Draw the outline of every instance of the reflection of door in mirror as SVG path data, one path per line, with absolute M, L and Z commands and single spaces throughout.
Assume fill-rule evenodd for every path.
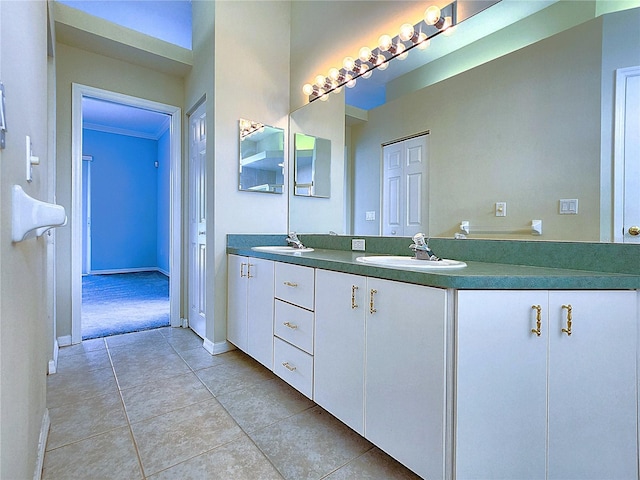
M 284 183 L 284 130 L 240 118 L 240 148 L 239 171 L 239 190 L 282 194 Z
M 302 196 L 330 198 L 331 168 L 331 141 L 329 140 L 299 133 L 296 133 L 294 140 L 295 157 L 294 178 L 294 195 Z
M 428 161 L 427 134 L 389 144 L 383 145 L 382 221 L 382 234 L 394 236 L 412 236 L 417 233 L 422 232 L 428 235 L 428 188 L 427 175 Z

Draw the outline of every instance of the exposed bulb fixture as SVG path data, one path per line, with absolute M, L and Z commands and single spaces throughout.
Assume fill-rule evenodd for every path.
M 363 46 L 359 51 L 359 59 L 363 62 L 368 62 L 372 55 L 371 50 L 369 47 Z
M 424 20 L 427 25 L 435 25 L 440 20 L 441 16 L 441 11 L 439 7 L 432 5 L 425 10 L 424 16 Z
M 388 68 L 389 64 L 385 56 L 381 54 L 380 53 L 377 57 L 375 64 L 379 70 L 384 70 Z
M 351 57 L 345 57 L 343 61 L 343 66 L 346 71 L 353 71 L 354 65 L 355 67 L 355 62 L 353 58 Z
M 419 36 L 418 34 L 417 47 L 418 49 L 423 50 L 427 48 L 430 44 L 430 41 L 427 36 L 424 32 L 420 32 Z
M 402 41 L 408 41 L 412 39 L 415 33 L 414 26 L 408 23 L 404 23 L 400 28 L 399 37 Z
M 369 78 L 375 69 L 385 70 L 393 59 L 404 60 L 412 48 L 416 47 L 422 50 L 430 46 L 430 39 L 440 34 L 451 35 L 456 24 L 456 10 L 458 4 L 454 1 L 441 9 L 434 5 L 426 9 L 424 13 L 424 19 L 413 25 L 406 23 L 402 24 L 396 37 L 384 34 L 378 38 L 378 46 L 373 49 L 365 46 L 359 49 L 357 57 L 345 57 L 342 64 L 342 68 L 330 68 L 326 76 L 318 75 L 314 81 L 303 86 L 303 93 L 309 97 L 309 102 L 318 99 L 326 101 L 330 93 L 341 91 L 342 87 L 353 88 L 358 77 Z
M 393 44 L 393 40 L 389 35 L 383 34 L 385 35 L 380 36 L 378 40 L 379 50 L 382 51 L 388 51 L 392 44 Z

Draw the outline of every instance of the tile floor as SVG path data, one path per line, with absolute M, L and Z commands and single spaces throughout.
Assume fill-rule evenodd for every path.
M 110 479 L 181 479 L 296 479 L 386 479 L 414 479 L 419 478 L 375 447 L 239 350 L 211 357 L 202 347 L 202 342 L 191 330 L 170 327 L 92 340 L 59 350 L 58 373 L 48 377 L 48 402 L 51 424 L 44 462 L 43 479 Z

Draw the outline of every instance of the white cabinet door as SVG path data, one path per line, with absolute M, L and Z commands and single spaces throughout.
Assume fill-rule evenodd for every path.
M 364 301 L 367 309 L 366 331 L 365 404 L 365 437 L 424 478 L 444 478 L 445 416 L 446 409 L 445 326 L 447 313 L 446 290 L 371 278 L 367 278 L 368 283 Z
M 638 479 L 637 444 L 636 372 L 637 354 L 637 331 L 636 292 L 628 291 L 559 291 L 549 293 L 549 334 L 550 338 L 549 361 L 549 479 Z M 571 336 L 561 330 L 569 330 L 567 324 L 569 306 L 571 306 Z
M 247 292 L 248 290 L 247 277 L 248 258 L 235 255 L 228 255 L 228 295 L 227 318 L 227 339 L 237 347 L 246 352 L 247 350 L 248 333 L 247 328 Z
M 546 432 L 547 398 L 546 393 L 548 325 L 547 318 L 548 293 L 544 291 L 458 291 L 457 296 L 456 422 L 455 471 L 456 479 L 544 479 L 546 467 Z M 537 309 L 531 306 L 541 306 L 541 336 L 531 332 L 536 328 Z
M 366 290 L 366 277 L 334 272 L 317 269 L 316 274 L 316 308 L 315 331 L 314 380 L 314 401 L 360 434 L 364 435 L 364 373 L 365 351 L 365 309 L 368 305 L 365 300 Z
M 247 258 L 247 281 L 248 285 L 247 298 L 247 353 L 269 369 L 273 369 L 273 326 L 274 304 L 274 262 L 257 258 Z

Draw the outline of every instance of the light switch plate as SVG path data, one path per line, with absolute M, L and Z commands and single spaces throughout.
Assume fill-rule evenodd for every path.
M 352 250 L 355 251 L 365 251 L 365 239 L 352 239 Z
M 578 199 L 559 199 L 559 214 L 564 215 L 570 214 L 568 215 L 574 214 L 574 215 L 578 213 Z
M 498 217 L 506 217 L 507 215 L 507 206 L 506 202 L 496 202 L 495 207 L 495 216 Z
M 376 212 L 374 211 L 366 211 L 365 214 L 365 221 L 374 221 L 376 217 Z

